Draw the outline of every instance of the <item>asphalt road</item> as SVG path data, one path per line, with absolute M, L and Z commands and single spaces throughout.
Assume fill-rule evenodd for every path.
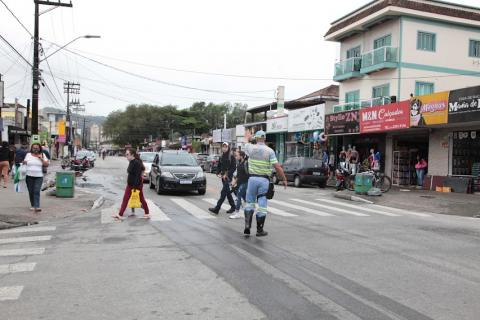
M 138 217 L 115 223 L 109 218 L 118 206 L 125 182 L 126 159 L 109 158 L 88 173 L 87 188 L 107 199 L 102 212 L 83 213 L 74 218 L 43 222 L 41 231 L 25 229 L 25 233 L 0 233 L 0 308 L 3 319 L 340 319 L 446 319 L 479 319 L 480 273 L 480 223 L 476 219 L 347 202 L 334 198 L 332 189 L 278 187 L 265 228 L 270 234 L 265 238 L 243 237 L 243 220 L 230 220 L 224 209 L 217 217 L 208 214 L 209 201 L 218 197 L 220 181 L 209 174 L 207 195 L 202 196 L 192 193 L 156 195 L 146 184 L 144 190 L 153 214 L 151 221 Z

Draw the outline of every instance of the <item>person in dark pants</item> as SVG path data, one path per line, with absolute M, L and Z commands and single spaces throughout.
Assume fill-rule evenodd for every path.
M 229 215 L 235 211 L 235 203 L 231 194 L 230 183 L 232 181 L 233 175 L 236 169 L 236 161 L 233 154 L 231 152 L 230 147 L 228 143 L 224 142 L 222 146 L 222 150 L 223 152 L 218 164 L 217 171 L 217 176 L 221 177 L 223 186 L 222 189 L 221 194 L 216 206 L 213 208 L 209 208 L 209 211 L 217 215 L 223 203 L 227 198 L 231 208 L 227 212 Z
M 248 163 L 247 159 L 245 152 L 241 151 L 237 149 L 235 156 L 237 161 L 237 165 L 236 176 L 232 185 L 237 187 L 237 197 L 236 202 L 235 213 L 228 217 L 231 219 L 238 219 L 244 217 L 240 212 L 241 202 L 242 204 L 242 198 L 246 203 L 246 192 L 248 184 L 249 175 L 248 170 Z
M 144 214 L 144 218 L 149 218 L 149 209 L 143 194 L 143 172 L 145 168 L 141 159 L 139 155 L 136 151 L 132 149 L 128 149 L 125 155 L 129 161 L 129 165 L 127 171 L 128 173 L 127 184 L 121 206 L 118 214 L 112 216 L 114 219 L 121 220 L 123 219 L 123 215 L 126 209 L 133 189 L 140 190 L 140 200 L 145 213 Z
M 31 206 L 31 210 L 36 213 L 41 212 L 40 203 L 40 193 L 44 177 L 43 168 L 49 165 L 49 161 L 42 152 L 41 144 L 37 143 L 33 143 L 31 147 L 30 153 L 26 154 L 23 164 L 26 165 L 26 182 Z

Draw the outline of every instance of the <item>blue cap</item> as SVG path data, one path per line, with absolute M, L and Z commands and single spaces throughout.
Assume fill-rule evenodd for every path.
M 255 133 L 255 138 L 264 138 L 266 137 L 266 133 L 262 130 L 260 130 Z

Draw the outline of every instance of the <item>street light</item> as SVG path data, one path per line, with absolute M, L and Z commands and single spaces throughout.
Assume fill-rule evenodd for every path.
M 102 37 L 98 35 L 82 35 L 84 36 L 79 36 L 75 38 L 69 42 L 64 45 L 60 47 L 52 53 L 44 57 L 40 62 L 44 61 L 59 51 L 63 49 L 69 45 L 77 40 L 82 38 L 89 39 L 97 39 Z

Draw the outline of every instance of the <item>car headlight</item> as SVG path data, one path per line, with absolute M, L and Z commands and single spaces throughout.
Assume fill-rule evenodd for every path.
M 205 175 L 203 171 L 199 171 L 196 175 L 196 178 L 201 178 L 205 177 Z
M 170 172 L 165 172 L 167 171 L 163 172 L 162 171 L 161 176 L 164 177 L 169 178 L 173 178 L 173 174 Z

